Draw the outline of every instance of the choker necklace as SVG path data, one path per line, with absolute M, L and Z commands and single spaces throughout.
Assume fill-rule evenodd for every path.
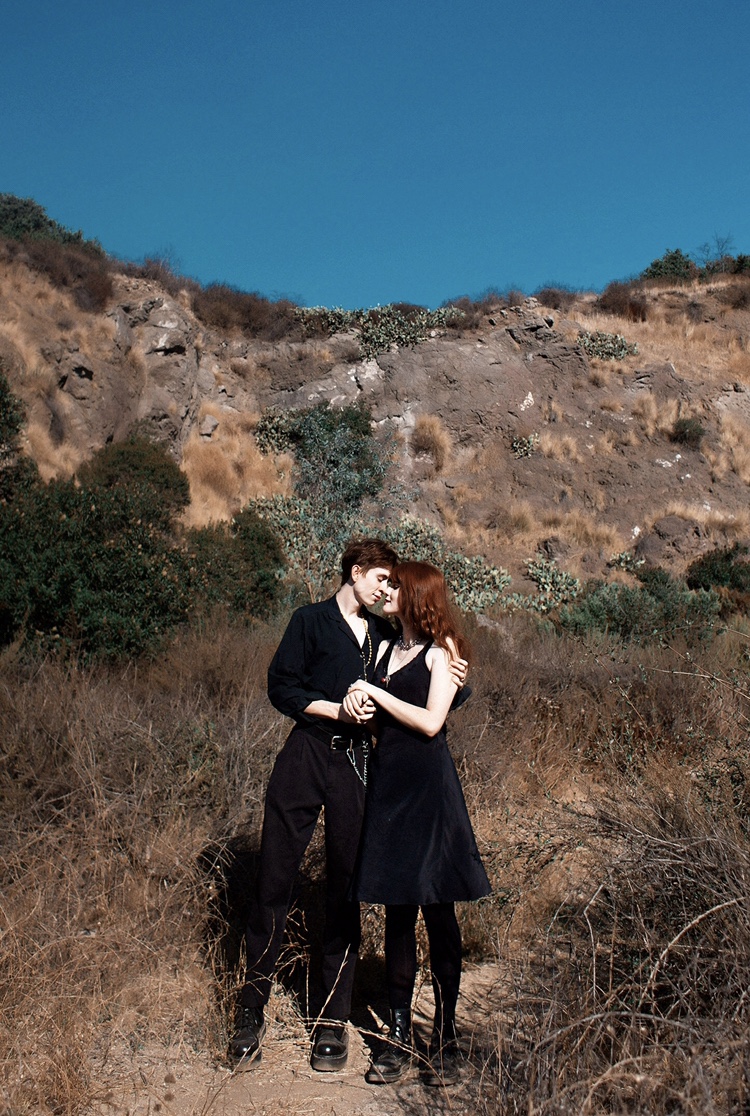
M 406 652 L 417 646 L 422 641 L 418 637 L 408 641 L 404 641 L 402 635 L 396 640 L 396 645 L 401 651 Z

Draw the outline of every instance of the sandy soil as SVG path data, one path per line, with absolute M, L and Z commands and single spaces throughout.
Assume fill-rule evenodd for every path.
M 482 1033 L 484 1045 L 496 1027 L 499 973 L 495 965 L 471 969 L 465 974 L 457 1019 L 467 1057 L 460 1084 L 441 1090 L 421 1084 L 418 1059 L 406 1079 L 394 1086 L 369 1086 L 363 1078 L 369 1062 L 369 1048 L 362 1034 L 350 1026 L 350 1056 L 346 1069 L 339 1073 L 318 1073 L 309 1066 L 309 1041 L 302 1023 L 285 1018 L 269 1026 L 261 1061 L 250 1070 L 238 1074 L 185 1047 L 166 1052 L 161 1048 L 145 1048 L 134 1055 L 112 1053 L 101 1075 L 101 1098 L 91 1112 L 97 1116 L 153 1116 L 158 1113 L 180 1116 L 273 1116 L 283 1113 L 292 1116 L 396 1116 L 403 1113 L 448 1112 L 461 1116 L 476 1112 L 475 1094 L 482 1075 L 491 1072 L 489 1052 L 478 1039 Z M 429 1033 L 433 1006 L 429 985 L 422 986 L 415 1005 L 415 1027 L 421 1049 Z

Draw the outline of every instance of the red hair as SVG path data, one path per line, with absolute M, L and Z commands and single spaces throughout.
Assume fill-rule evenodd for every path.
M 454 643 L 460 656 L 468 659 L 470 651 L 468 643 L 459 629 L 448 595 L 447 587 L 443 573 L 430 563 L 419 561 L 407 561 L 396 565 L 390 579 L 392 585 L 399 588 L 399 611 L 404 621 L 417 632 L 419 637 L 432 639 L 435 644 L 451 653 L 450 640 Z

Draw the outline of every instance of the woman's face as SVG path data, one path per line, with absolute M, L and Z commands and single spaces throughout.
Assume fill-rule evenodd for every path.
M 391 582 L 386 590 L 384 594 L 384 601 L 382 609 L 383 613 L 388 616 L 399 616 L 399 584 Z

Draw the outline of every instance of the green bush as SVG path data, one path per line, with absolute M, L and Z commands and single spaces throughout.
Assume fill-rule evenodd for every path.
M 367 405 L 363 402 L 334 409 L 329 403 L 321 403 L 311 408 L 296 410 L 269 409 L 261 418 L 256 429 L 256 439 L 262 452 L 277 452 L 292 451 L 295 457 L 294 482 L 296 494 L 303 499 L 318 503 L 330 513 L 338 514 L 359 506 L 364 498 L 378 495 L 382 489 L 391 459 L 390 446 L 377 441 L 373 435 L 371 414 Z
M 60 481 L 28 490 L 0 511 L 0 642 L 6 643 L 20 635 L 50 644 L 63 643 L 88 655 L 111 658 L 139 654 L 155 646 L 173 625 L 188 616 L 189 601 L 179 549 L 159 528 L 142 516 L 142 500 L 124 487 L 89 489 Z
M 705 434 L 706 430 L 698 419 L 694 418 L 681 418 L 676 421 L 670 435 L 670 440 L 676 443 L 688 446 L 689 448 L 698 449 Z
M 186 532 L 185 543 L 190 583 L 198 602 L 209 607 L 213 605 L 225 606 L 232 612 L 250 616 L 267 616 L 277 604 L 280 590 L 280 575 L 284 561 L 278 538 L 271 528 L 251 509 L 244 509 L 228 524 L 218 524 Z
M 605 360 L 621 360 L 630 355 L 638 355 L 638 344 L 629 344 L 622 335 L 598 331 L 593 332 L 585 331 L 580 331 L 578 335 L 578 345 L 590 356 Z
M 86 245 L 101 253 L 101 248 L 96 241 L 85 241 L 81 230 L 74 232 L 50 218 L 43 207 L 30 198 L 20 198 L 12 194 L 2 193 L 0 197 L 0 236 L 18 240 L 51 240 L 64 244 Z
M 512 439 L 511 448 L 513 454 L 517 459 L 531 457 L 535 451 L 539 441 L 539 437 L 538 433 L 533 433 L 528 436 L 517 436 Z
M 636 573 L 641 585 L 633 587 L 618 583 L 606 583 L 597 579 L 588 582 L 576 602 L 560 609 L 559 618 L 562 628 L 582 637 L 592 631 L 608 632 L 627 642 L 645 643 L 669 643 L 680 635 L 691 645 L 707 640 L 715 633 L 721 603 L 715 593 L 701 589 L 694 591 L 662 570 L 641 570 Z
M 686 583 L 691 590 L 709 590 L 719 588 L 724 588 L 743 593 L 750 593 L 750 562 L 747 558 L 748 547 L 735 543 L 732 547 L 718 548 L 697 558 L 688 568 L 686 574 Z
M 520 608 L 534 612 L 547 613 L 575 599 L 581 591 L 581 582 L 575 577 L 566 571 L 560 569 L 554 559 L 548 559 L 539 554 L 533 559 L 525 560 L 527 576 L 537 584 L 539 591 L 535 594 L 523 595 L 514 593 L 503 598 L 504 606 L 512 608 Z
M 38 481 L 38 471 L 34 462 L 20 453 L 20 435 L 25 419 L 23 404 L 13 393 L 0 363 L 0 504 L 6 504 L 18 493 Z
M 383 307 L 351 310 L 319 307 L 297 309 L 297 315 L 307 334 L 325 332 L 330 335 L 350 330 L 359 330 L 361 351 L 364 357 L 370 359 L 394 346 L 402 347 L 414 347 L 426 339 L 432 330 L 446 327 L 448 323 L 460 320 L 464 312 L 456 306 L 444 306 L 432 312 L 422 307 L 405 304 L 390 304 Z
M 79 469 L 78 478 L 83 487 L 126 490 L 139 507 L 138 516 L 167 530 L 176 515 L 188 505 L 190 497 L 188 480 L 163 444 L 155 443 L 145 438 L 135 435 L 121 442 L 109 444 L 99 450 Z
M 438 529 L 414 516 L 409 515 L 401 517 L 398 525 L 379 531 L 393 547 L 402 559 L 428 561 L 442 569 L 456 604 L 462 611 L 480 613 L 497 603 L 511 579 L 506 570 L 489 564 L 482 556 L 467 556 L 448 547 Z M 368 533 L 375 533 L 378 527 L 374 524 Z
M 673 250 L 667 249 L 662 257 L 655 259 L 641 274 L 640 279 L 658 279 L 682 282 L 690 281 L 698 275 L 698 269 L 695 263 L 679 249 Z

